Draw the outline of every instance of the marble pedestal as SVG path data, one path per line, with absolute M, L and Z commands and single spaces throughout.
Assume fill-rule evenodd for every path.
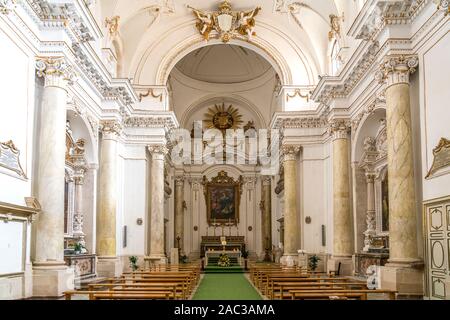
M 407 266 L 403 266 L 389 265 L 389 264 L 381 268 L 380 279 L 382 289 L 394 290 L 398 292 L 398 296 L 402 297 L 413 297 L 422 298 L 424 293 L 424 274 L 423 269 L 418 269 Z
M 33 269 L 33 297 L 43 298 L 44 297 L 51 298 L 64 296 L 62 294 L 66 291 L 74 290 L 74 286 L 75 274 L 73 268 L 69 268 L 65 266 L 56 267 L 34 266 Z
M 103 257 L 99 257 L 98 259 L 97 266 L 97 273 L 98 277 L 118 277 L 122 275 L 123 271 L 123 267 L 122 263 L 120 259 L 116 257 L 108 258 Z
M 340 271 L 339 275 L 342 276 L 353 276 L 354 274 L 353 259 L 349 257 L 333 257 L 328 260 L 327 265 L 327 272 L 329 273 L 335 271 L 337 271 L 339 267 L 339 263 L 341 263 Z

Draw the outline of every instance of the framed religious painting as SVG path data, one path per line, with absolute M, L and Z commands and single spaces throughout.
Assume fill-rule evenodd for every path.
M 240 200 L 242 192 L 242 176 L 237 181 L 227 175 L 226 171 L 219 172 L 217 177 L 215 177 L 209 182 L 204 175 L 203 181 L 207 210 L 207 219 L 209 225 L 216 224 L 237 224 L 239 221 L 239 212 Z

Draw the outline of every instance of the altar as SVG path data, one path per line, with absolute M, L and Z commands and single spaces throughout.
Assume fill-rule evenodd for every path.
M 211 262 L 211 264 L 216 264 L 221 255 L 227 255 L 230 259 L 231 260 L 236 260 L 239 265 L 242 266 L 244 265 L 241 252 L 237 250 L 230 251 L 224 250 L 220 251 L 210 250 L 211 251 L 206 251 L 205 256 L 205 266 L 209 266 L 209 262 Z
M 219 252 L 223 252 L 224 248 L 228 252 L 234 252 L 235 250 L 242 254 L 246 249 L 245 240 L 245 236 L 226 236 L 225 239 L 226 244 L 223 246 L 221 236 L 203 236 L 202 239 L 201 246 L 200 251 L 201 249 L 201 258 L 205 257 L 206 252 L 213 250 Z

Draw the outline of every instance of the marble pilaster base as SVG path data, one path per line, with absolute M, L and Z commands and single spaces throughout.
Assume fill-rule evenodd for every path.
M 121 260 L 117 257 L 99 257 L 97 263 L 97 273 L 98 277 L 118 277 L 122 275 L 123 271 L 123 265 Z
M 353 259 L 350 257 L 333 257 L 328 260 L 327 265 L 327 273 L 333 272 L 338 270 L 339 266 L 339 262 L 341 264 L 340 269 L 339 275 L 342 276 L 353 276 L 354 274 L 354 266 Z
M 295 254 L 290 255 L 286 254 L 288 255 L 283 255 L 280 260 L 280 263 L 284 266 L 292 267 L 297 265 L 298 263 L 298 255 L 293 255 Z
M 380 276 L 381 288 L 384 289 L 393 290 L 397 291 L 399 296 L 415 296 L 422 297 L 424 293 L 424 273 L 422 269 L 418 269 L 407 266 L 403 266 L 389 265 L 389 264 L 381 268 Z
M 33 297 L 43 298 L 46 297 L 61 297 L 65 291 L 74 290 L 75 274 L 73 268 L 69 268 L 63 265 L 61 266 L 50 267 L 40 266 L 33 266 Z
M 302 253 L 298 254 L 298 266 L 304 268 L 308 268 L 309 262 L 308 258 L 308 254 L 305 252 L 306 253 Z

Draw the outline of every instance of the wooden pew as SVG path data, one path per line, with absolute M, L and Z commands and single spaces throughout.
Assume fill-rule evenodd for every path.
M 362 294 L 366 295 L 366 299 L 368 294 L 388 294 L 390 300 L 395 300 L 396 291 L 388 290 L 371 290 L 367 289 L 363 290 L 355 290 L 337 289 L 315 290 L 294 290 L 289 290 L 293 301 L 298 299 L 302 300 L 310 294 L 314 296 L 315 295 L 320 293 L 326 295 L 333 296 L 337 294 L 344 294 L 342 295 L 351 294 Z
M 345 289 L 351 290 L 354 289 L 367 289 L 367 284 L 359 282 L 306 282 L 288 283 L 283 282 L 279 283 L 274 283 L 274 290 L 271 294 L 271 299 L 282 299 L 286 298 L 290 299 L 291 297 L 290 290 L 322 290 Z
M 173 294 L 174 299 L 180 298 L 178 299 L 186 299 L 186 293 L 182 285 L 178 283 L 144 283 L 138 284 L 140 283 L 120 284 L 111 284 L 89 284 L 89 291 L 98 291 L 103 289 L 115 291 L 145 291 L 150 290 L 148 291 L 154 290 L 152 291 L 170 290 Z
M 65 300 L 71 300 L 74 295 L 88 295 L 90 300 L 99 300 L 95 299 L 96 295 L 101 295 L 104 297 L 114 298 L 117 296 L 128 296 L 128 298 L 132 298 L 136 296 L 136 299 L 143 299 L 143 296 L 148 296 L 148 299 L 163 299 L 168 300 L 173 293 L 168 290 L 161 290 L 157 291 L 123 291 L 119 292 L 113 291 L 67 291 L 64 293 L 65 297 Z
M 91 301 L 92 300 L 168 300 L 169 298 L 170 293 L 165 292 L 157 293 L 154 292 L 150 293 L 113 293 L 109 292 L 107 293 L 99 293 L 93 294 Z

